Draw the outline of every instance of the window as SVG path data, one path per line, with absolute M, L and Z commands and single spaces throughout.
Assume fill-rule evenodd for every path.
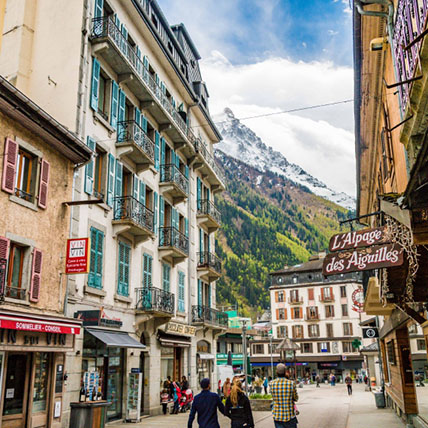
M 395 351 L 394 340 L 392 340 L 386 343 L 386 348 L 387 354 L 388 364 L 395 365 L 396 363 L 395 355 Z
M 290 303 L 298 303 L 299 301 L 299 291 L 297 290 L 291 290 L 290 293 Z
M 257 345 L 253 345 L 253 348 L 254 354 L 264 354 L 264 345 L 262 344 L 255 344 Z
M 104 185 L 105 181 L 105 173 L 104 169 L 105 163 L 105 153 L 100 151 L 97 147 L 95 160 L 94 181 L 94 185 L 93 194 L 96 198 L 100 199 L 104 199 L 105 193 L 105 189 Z
M 101 289 L 102 287 L 103 254 L 104 233 L 101 231 L 91 226 L 90 233 L 91 241 L 90 264 L 90 271 L 88 275 L 88 286 Z
M 178 272 L 179 283 L 178 284 L 178 311 L 181 312 L 185 312 L 185 274 L 182 272 Z
M 343 317 L 347 317 L 349 315 L 348 312 L 348 305 L 346 304 L 342 304 L 341 307 L 342 311 L 342 315 Z
M 286 326 L 278 326 L 277 329 L 277 337 L 279 338 L 283 338 L 288 337 L 288 327 Z
M 308 298 L 311 302 L 312 299 L 312 301 L 315 300 L 314 295 L 314 289 L 312 288 L 310 289 L 308 289 Z
M 108 90 L 109 85 L 108 84 L 108 79 L 103 71 L 100 72 L 99 81 L 99 85 L 98 108 L 98 113 L 106 120 L 108 120 L 108 107 L 109 103 Z
M 302 343 L 301 346 L 301 352 L 304 353 L 313 353 L 313 344 L 311 343 Z
M 284 292 L 282 291 L 277 291 L 276 294 L 276 302 L 284 302 Z
M 148 288 L 152 287 L 152 273 L 153 257 L 147 254 L 143 254 L 143 287 Z
M 343 352 L 344 353 L 349 353 L 354 352 L 354 349 L 352 345 L 352 342 L 342 342 Z
M 346 286 L 340 286 L 340 296 L 343 298 L 347 297 L 346 288 Z
M 298 307 L 294 307 L 293 309 L 292 307 L 293 319 L 301 319 L 303 317 L 303 313 L 302 308 Z
M 314 306 L 311 306 L 307 308 L 307 316 L 308 320 L 315 320 L 319 319 L 318 311 L 318 307 Z
M 268 346 L 268 353 L 271 354 L 275 354 L 277 351 L 276 350 L 278 346 L 278 344 L 273 343 L 272 346 L 272 348 L 270 344 Z
M 303 330 L 303 326 L 301 325 L 295 325 L 292 327 L 293 331 L 293 338 L 303 338 L 304 336 Z
M 326 324 L 326 327 L 327 337 L 330 338 L 334 337 L 333 330 L 333 324 Z
M 277 320 L 285 320 L 286 318 L 286 310 L 284 308 L 280 308 L 278 309 L 277 310 Z
M 242 343 L 234 343 L 233 346 L 233 352 L 236 353 L 241 353 L 243 352 Z
M 23 267 L 26 248 L 20 245 L 11 242 L 10 246 L 8 264 L 7 276 L 6 291 L 6 297 L 9 297 L 19 299 L 25 299 L 26 295 L 25 287 L 23 287 Z
M 332 305 L 328 305 L 325 307 L 326 317 L 327 318 L 333 318 L 334 316 L 334 306 Z
M 119 251 L 118 274 L 118 284 L 117 293 L 122 296 L 129 296 L 129 284 L 130 262 L 130 251 L 131 249 L 129 245 L 125 243 L 120 241 L 119 244 Z
M 344 336 L 352 336 L 353 332 L 352 325 L 351 323 L 343 323 L 343 330 Z
M 319 342 L 318 341 L 317 346 L 318 353 L 329 353 L 330 351 L 330 342 Z
M 292 281 L 294 284 L 297 283 L 298 279 L 297 275 L 296 277 L 295 275 L 292 279 Z
M 322 296 L 321 294 L 322 301 L 329 301 L 333 300 L 333 296 L 331 287 L 323 287 L 321 290 Z
M 425 351 L 426 349 L 426 343 L 424 339 L 417 339 L 417 350 L 420 351 Z
M 165 264 L 163 264 L 162 267 L 163 268 L 162 281 L 163 290 L 169 292 L 170 290 L 170 272 L 171 268 L 169 265 Z
M 313 325 L 308 325 L 308 337 L 312 338 L 319 337 L 320 335 L 319 329 L 319 325 L 315 324 L 311 324 Z
M 21 198 L 30 202 L 34 202 L 35 184 L 36 178 L 37 158 L 25 150 L 19 149 L 17 161 L 17 167 L 15 179 L 15 195 Z

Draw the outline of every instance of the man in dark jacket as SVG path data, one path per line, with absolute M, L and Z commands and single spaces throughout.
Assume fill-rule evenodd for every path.
M 210 392 L 210 381 L 207 377 L 201 380 L 200 385 L 202 389 L 201 393 L 195 396 L 189 417 L 188 424 L 188 428 L 192 428 L 193 422 L 197 412 L 198 414 L 197 422 L 200 428 L 220 428 L 217 415 L 217 408 L 224 415 L 224 406 L 217 394 Z

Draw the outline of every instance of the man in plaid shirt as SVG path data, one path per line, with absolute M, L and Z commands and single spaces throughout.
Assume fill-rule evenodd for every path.
M 294 381 L 292 381 L 286 378 L 286 368 L 284 364 L 278 364 L 276 370 L 278 378 L 274 380 L 270 383 L 270 389 L 273 401 L 273 405 L 272 412 L 275 425 L 275 428 L 297 428 L 297 420 L 295 412 L 295 407 L 294 403 L 299 399 Z

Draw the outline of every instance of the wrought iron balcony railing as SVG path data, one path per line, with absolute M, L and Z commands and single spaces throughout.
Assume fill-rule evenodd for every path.
M 135 198 L 131 196 L 123 196 L 119 197 L 114 197 L 114 220 L 131 220 L 138 225 L 153 232 L 154 220 L 154 216 L 153 212 Z
M 216 162 L 214 156 L 209 152 L 207 147 L 206 144 L 204 144 L 200 138 L 195 138 L 194 141 L 195 150 L 199 153 L 201 154 L 205 161 L 211 168 L 223 184 L 225 183 L 225 177 L 222 170 Z
M 319 301 L 322 302 L 331 302 L 335 301 L 334 295 L 330 294 L 332 295 L 329 295 L 319 296 Z
M 298 305 L 303 304 L 303 297 L 295 297 L 291 298 L 291 296 L 288 300 L 288 303 L 292 305 Z
M 214 254 L 209 252 L 199 252 L 198 254 L 197 252 L 198 262 L 198 268 L 205 267 L 214 269 L 217 273 L 221 273 L 221 262 L 219 258 Z
M 305 321 L 319 321 L 320 319 L 320 317 L 318 313 L 316 314 L 305 314 Z
M 129 121 L 123 121 L 118 123 L 117 142 L 120 143 L 129 141 L 133 141 L 142 149 L 149 159 L 151 159 L 154 163 L 155 153 L 155 145 L 151 139 L 147 135 L 141 127 L 133 120 Z
M 222 327 L 228 327 L 228 315 L 224 312 L 219 311 L 202 305 L 193 305 L 192 308 L 192 323 L 206 323 Z
M 136 289 L 136 309 L 149 312 L 162 312 L 168 314 L 173 314 L 175 305 L 175 296 L 171 293 L 158 288 L 152 287 L 142 287 Z
M 423 38 L 419 37 L 425 29 L 425 25 L 428 15 L 428 0 L 398 0 L 394 29 L 393 46 L 393 54 L 395 57 L 395 62 L 398 82 L 406 81 L 415 77 L 418 61 L 420 60 L 419 55 L 420 48 Z M 407 106 L 412 83 L 410 82 L 400 85 L 398 89 L 401 103 L 401 107 L 404 113 Z
M 159 230 L 159 247 L 172 247 L 177 249 L 183 253 L 187 255 L 189 254 L 189 240 L 187 236 L 186 236 L 174 227 L 160 227 Z
M 210 201 L 205 199 L 197 200 L 197 204 L 198 214 L 202 214 L 209 215 L 219 224 L 221 223 L 221 216 L 220 212 L 214 204 Z
M 21 300 L 25 300 L 26 298 L 26 293 L 27 293 L 26 289 L 10 286 L 6 286 L 5 289 L 5 296 L 8 297 Z
M 188 179 L 179 169 L 176 165 L 172 164 L 160 165 L 160 183 L 175 183 L 187 196 L 189 192 L 189 183 Z

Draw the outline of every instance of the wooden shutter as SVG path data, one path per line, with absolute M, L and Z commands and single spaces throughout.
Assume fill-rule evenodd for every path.
M 100 64 L 98 60 L 94 57 L 93 60 L 92 75 L 91 96 L 91 101 L 90 105 L 91 107 L 94 111 L 98 111 L 99 86 L 100 68 Z
M 115 182 L 115 197 L 120 197 L 122 196 L 122 192 L 123 172 L 123 166 L 116 158 Z
M 169 292 L 170 290 L 170 266 L 166 264 L 163 264 L 163 290 Z
M 138 201 L 139 199 L 139 189 L 140 185 L 139 180 L 136 175 L 137 174 L 133 174 L 133 182 L 132 195 L 134 199 Z
M 292 326 L 292 334 L 293 338 L 296 338 L 296 326 Z
M 39 187 L 38 206 L 41 208 L 46 209 L 47 205 L 48 190 L 50 166 L 49 162 L 43 159 L 42 159 L 41 163 L 40 180 Z
M 334 307 L 332 304 L 330 307 L 331 313 L 331 317 L 334 317 L 335 315 L 334 311 Z
M 179 285 L 178 294 L 178 309 L 181 313 L 185 311 L 185 275 L 182 271 L 178 273 L 179 277 L 179 282 L 178 287 Z
M 278 302 L 279 300 L 279 293 L 277 290 L 275 293 L 275 302 Z
M 125 113 L 126 97 L 125 92 L 121 90 L 119 90 L 119 99 L 118 118 L 118 122 L 123 122 L 125 119 Z
M 29 298 L 31 302 L 37 302 L 39 301 L 41 281 L 42 260 L 43 258 L 42 251 L 34 248 L 33 252 L 32 271 L 31 273 L 30 294 Z
M 291 319 L 294 319 L 294 309 L 292 308 L 290 308 Z
M 115 159 L 112 154 L 108 154 L 108 175 L 107 196 L 107 204 L 111 207 L 113 207 L 114 190 L 115 178 Z
M 287 310 L 288 309 L 284 308 L 284 320 L 287 320 Z
M 134 113 L 134 118 L 137 125 L 141 127 L 141 114 L 140 110 L 136 107 L 135 106 Z
M 189 223 L 187 218 L 184 219 L 185 225 L 185 236 L 188 237 L 189 237 Z
M 333 299 L 333 287 L 330 287 L 330 299 L 334 300 Z
M 103 15 L 103 0 L 95 0 L 95 6 L 94 17 L 97 18 L 101 18 Z
M 279 316 L 279 309 L 276 309 L 276 319 L 279 320 L 280 319 Z
M 164 226 L 164 199 L 163 197 L 159 195 L 159 245 L 162 246 L 164 245 L 165 234 L 163 230 Z
M 208 307 L 211 308 L 211 285 L 209 282 L 208 287 Z
M 324 301 L 324 288 L 321 288 L 321 301 Z
M 118 277 L 118 294 L 125 296 L 129 296 L 129 279 L 130 257 L 130 247 L 125 243 L 119 241 L 119 254 Z
M 352 337 L 353 333 L 353 327 L 352 323 L 349 323 L 349 333 Z
M 140 184 L 139 195 L 139 199 L 140 203 L 144 206 L 146 205 L 146 187 L 145 183 L 141 180 L 140 179 L 139 186 Z
M 154 192 L 153 208 L 154 222 L 154 233 L 157 234 L 157 230 L 158 210 L 157 205 L 158 207 L 158 196 L 157 192 Z
M 185 166 L 185 176 L 188 180 L 189 176 L 189 168 L 186 164 Z
M 14 191 L 16 170 L 17 166 L 18 154 L 19 145 L 15 141 L 9 138 L 6 138 L 5 143 L 4 154 L 3 167 L 2 186 L 2 190 L 13 195 Z
M 88 285 L 92 287 L 98 288 L 102 288 L 102 274 L 103 252 L 103 247 L 104 233 L 97 229 L 92 227 L 90 231 L 91 241 L 90 264 L 90 272 L 88 276 Z
M 308 299 L 310 300 L 314 300 L 314 289 L 312 288 L 310 289 L 308 289 Z
M 199 278 L 198 280 L 198 306 L 202 306 L 202 300 L 203 302 L 202 295 L 202 282 Z
M 200 210 L 202 209 L 201 194 L 202 196 L 202 183 L 199 177 L 197 177 L 197 209 Z
M 117 129 L 118 114 L 119 96 L 119 87 L 117 83 L 113 80 L 112 81 L 112 85 L 111 104 L 111 108 L 110 123 L 114 129 Z
M 143 287 L 147 288 L 152 287 L 152 260 L 153 260 L 151 256 L 147 254 L 144 254 L 143 259 Z
M 146 134 L 147 134 L 147 118 L 143 115 L 141 115 L 141 127 Z
M 92 159 L 85 167 L 85 178 L 84 189 L 85 193 L 91 195 L 93 194 L 94 172 L 94 158 L 92 158 Z M 94 153 L 96 145 L 96 144 L 94 140 L 90 137 L 88 135 L 87 140 L 87 145 Z
M 160 161 L 161 165 L 165 165 L 165 152 L 166 146 L 164 138 L 162 136 L 161 141 L 161 157 Z
M 158 132 L 159 131 L 155 131 L 155 168 L 158 172 L 159 171 L 160 165 L 159 157 L 159 153 L 160 147 L 159 149 L 160 141 L 160 136 Z
M 9 255 L 10 241 L 10 240 L 4 237 L 0 237 L 0 259 L 5 259 L 7 260 Z
M 303 317 L 303 309 L 301 306 L 299 309 L 299 318 L 302 319 Z

